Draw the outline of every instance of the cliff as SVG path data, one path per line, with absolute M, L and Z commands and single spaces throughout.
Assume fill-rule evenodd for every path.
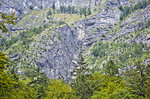
M 2 46 L 1 50 L 2 49 L 6 51 L 12 60 L 16 62 L 16 72 L 27 75 L 31 72 L 34 67 L 40 67 L 42 72 L 45 72 L 49 78 L 56 78 L 60 79 L 63 77 L 65 81 L 69 81 L 74 68 L 78 66 L 79 58 L 80 55 L 83 54 L 90 66 L 97 67 L 97 68 L 101 67 L 101 63 L 105 63 L 104 59 L 105 60 L 109 59 L 110 54 L 111 56 L 116 57 L 116 49 L 111 50 L 111 47 L 105 49 L 105 55 L 101 57 L 95 57 L 92 52 L 95 44 L 100 41 L 105 43 L 109 42 L 110 44 L 122 44 L 123 41 L 127 44 L 132 45 L 135 41 L 140 44 L 140 43 L 147 44 L 149 48 L 150 41 L 149 27 L 144 30 L 142 30 L 142 24 L 149 22 L 150 16 L 150 5 L 145 8 L 136 10 L 125 18 L 124 20 L 120 20 L 120 17 L 123 12 L 120 10 L 120 6 L 132 6 L 136 4 L 141 0 L 133 2 L 129 0 L 88 0 L 61 0 L 57 1 L 43 0 L 10 0 L 2 0 L 2 6 L 0 11 L 10 13 L 14 8 L 17 13 L 16 13 L 20 18 L 17 24 L 11 28 L 12 34 L 8 35 L 1 40 L 2 44 L 7 42 L 8 46 Z M 83 6 L 90 6 L 92 10 L 92 15 L 85 17 L 81 16 L 77 14 L 73 15 L 63 14 L 54 14 L 47 18 L 47 13 L 54 3 L 58 9 L 60 5 L 64 5 Z M 141 31 L 143 33 L 136 35 L 135 31 Z M 34 10 L 30 10 L 32 6 Z M 111 51 L 115 53 L 111 55 Z M 132 59 L 136 58 L 133 55 Z M 92 59 L 95 61 L 88 61 Z M 126 50 L 124 48 L 120 50 Z M 120 46 L 116 48 L 119 49 Z M 121 52 L 125 53 L 126 51 Z

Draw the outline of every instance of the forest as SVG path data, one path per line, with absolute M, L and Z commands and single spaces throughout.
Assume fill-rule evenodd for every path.
M 16 21 L 18 18 L 15 13 L 9 14 L 1 13 L 0 30 L 0 48 L 0 99 L 150 99 L 150 69 L 149 58 L 150 48 L 148 44 L 144 43 L 140 43 L 136 42 L 136 38 L 140 37 L 144 33 L 150 34 L 146 30 L 150 28 L 150 18 L 145 22 L 139 22 L 136 29 L 128 35 L 124 36 L 122 39 L 118 37 L 115 38 L 111 41 L 102 41 L 102 39 L 98 39 L 98 41 L 94 43 L 90 49 L 90 56 L 85 57 L 84 53 L 79 55 L 79 61 L 77 62 L 78 66 L 74 68 L 68 81 L 63 78 L 56 79 L 58 78 L 53 79 L 47 76 L 46 73 L 41 71 L 41 67 L 35 66 L 28 66 L 27 68 L 28 63 L 23 63 L 22 67 L 24 71 L 19 73 L 16 72 L 17 64 L 16 66 L 16 61 L 12 61 L 11 57 L 5 52 L 9 51 L 12 46 L 19 42 L 18 46 L 22 46 L 23 50 L 30 50 L 30 45 L 36 36 L 40 35 L 43 31 L 47 30 L 50 31 L 49 27 L 50 25 L 45 24 L 41 26 L 36 27 L 19 32 L 18 36 L 9 39 L 2 37 L 10 31 L 8 25 L 16 25 Z M 56 13 L 61 14 L 78 14 L 81 18 L 83 14 L 86 17 L 92 14 L 92 9 L 89 7 L 85 7 L 78 9 L 74 6 L 60 6 L 60 9 L 56 9 L 55 5 L 51 5 L 53 7 L 46 12 L 47 17 L 51 16 Z M 133 6 L 120 6 L 119 9 L 122 12 L 119 18 L 120 18 L 121 23 L 134 12 L 138 10 L 144 9 L 150 5 L 150 0 L 143 1 L 138 3 Z M 59 30 L 61 25 L 67 24 L 69 28 L 68 24 L 61 20 L 60 20 L 58 24 Z M 107 37 L 107 33 L 100 35 L 103 39 Z M 97 27 L 94 33 L 103 29 Z M 59 43 L 62 38 L 58 35 Z M 32 6 L 29 6 L 30 10 L 34 10 Z M 73 36 L 72 27 L 70 30 Z M 82 29 L 81 25 L 78 29 Z M 43 48 L 44 51 L 48 50 Z M 116 27 L 119 24 L 115 24 Z M 58 41 L 54 39 L 56 43 Z M 116 33 L 119 34 L 117 30 Z M 9 53 L 10 55 L 13 51 Z M 121 28 L 121 25 L 118 26 Z M 126 42 L 129 41 L 130 43 Z M 66 48 L 67 50 L 67 43 Z
M 0 95 L 1 99 L 92 99 L 105 99 L 103 98 L 112 99 L 149 99 L 150 97 L 150 87 L 149 83 L 150 81 L 149 77 L 150 69 L 150 65 L 144 65 L 140 60 L 136 62 L 134 67 L 132 68 L 126 68 L 127 70 L 121 74 L 120 74 L 118 69 L 120 69 L 116 65 L 113 60 L 109 60 L 105 68 L 104 73 L 97 72 L 93 73 L 91 71 L 87 66 L 86 62 L 85 64 L 83 57 L 81 60 L 83 60 L 78 64 L 80 64 L 80 68 L 75 69 L 76 74 L 74 74 L 75 78 L 76 79 L 72 79 L 70 83 L 66 83 L 63 79 L 59 80 L 55 79 L 48 79 L 45 74 L 40 72 L 38 67 L 34 71 L 34 73 L 30 74 L 22 79 L 17 77 L 19 76 L 13 70 L 6 71 L 8 70 L 6 65 L 10 63 L 8 56 L 7 58 L 1 51 L 0 56 L 0 90 Z

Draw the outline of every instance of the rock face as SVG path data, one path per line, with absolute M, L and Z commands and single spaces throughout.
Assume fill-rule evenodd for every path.
M 2 3 L 2 5 L 0 7 L 0 12 L 4 12 L 10 14 L 14 12 L 16 12 L 16 16 L 19 17 L 18 20 L 18 21 L 22 19 L 25 15 L 29 13 L 33 10 L 39 10 L 47 8 L 52 8 L 54 4 L 56 9 L 60 9 L 60 6 L 66 6 L 66 7 L 70 6 L 85 7 L 92 7 L 102 0 L 83 0 L 85 1 L 79 0 L 1 0 L 0 3 Z
M 78 2 L 76 0 L 72 1 L 74 0 L 1 0 L 0 3 L 2 3 L 1 7 L 0 5 L 0 10 L 1 12 L 12 13 L 12 11 L 16 11 L 17 16 L 22 17 L 20 16 L 29 12 L 31 11 L 29 10 L 40 10 L 45 8 L 49 8 L 53 6 L 54 4 L 57 10 L 58 7 L 59 9 L 61 5 L 68 6 L 78 6 L 80 5 L 76 5 L 81 2 L 82 1 L 78 1 L 79 2 L 77 3 L 75 2 Z M 85 4 L 82 6 L 86 6 Z
M 40 67 L 42 72 L 45 72 L 49 78 L 55 78 L 59 79 L 64 78 L 64 79 L 67 83 L 70 79 L 71 75 L 71 73 L 76 66 L 78 65 L 75 63 L 79 61 L 79 56 L 81 53 L 81 49 L 82 41 L 78 38 L 80 38 L 79 31 L 81 31 L 79 27 L 73 28 L 72 28 L 67 25 L 62 27 L 61 27 L 53 31 L 51 30 L 49 30 L 45 31 L 49 34 L 44 34 L 45 32 L 43 33 L 35 39 L 34 40 L 29 46 L 29 50 L 22 52 L 22 54 L 18 56 L 18 55 L 15 56 L 11 59 L 21 58 L 21 61 L 23 61 L 16 66 L 22 67 L 24 64 L 21 63 L 24 62 L 28 64 L 29 66 L 33 66 L 32 65 Z M 22 71 L 22 69 L 18 69 L 21 71 Z
M 17 65 L 20 69 L 18 70 L 19 72 L 23 71 L 22 69 L 25 65 L 28 66 L 40 67 L 42 71 L 46 73 L 49 78 L 56 78 L 60 79 L 63 77 L 65 81 L 69 81 L 72 72 L 74 68 L 78 65 L 77 62 L 79 61 L 79 57 L 82 52 L 86 49 L 90 47 L 96 42 L 99 40 L 106 41 L 110 41 L 118 37 L 122 37 L 134 31 L 134 28 L 137 28 L 137 25 L 140 22 L 146 22 L 149 18 L 150 20 L 150 12 L 149 14 L 150 7 L 148 7 L 144 10 L 139 12 L 137 11 L 134 16 L 132 16 L 127 19 L 123 22 L 122 21 L 121 27 L 117 28 L 118 33 L 114 32 L 111 33 L 113 34 L 109 34 L 110 32 L 113 28 L 120 20 L 120 14 L 122 13 L 119 9 L 120 6 L 131 5 L 135 3 L 128 2 L 131 0 L 54 0 L 2 0 L 2 4 L 0 11 L 3 11 L 9 13 L 14 9 L 17 13 L 21 20 L 25 20 L 23 19 L 22 19 L 26 13 L 30 12 L 29 8 L 30 9 L 34 9 L 39 10 L 42 8 L 50 8 L 54 3 L 58 9 L 61 5 L 69 6 L 67 5 L 79 6 L 86 7 L 84 6 L 89 6 L 91 7 L 97 5 L 101 5 L 97 8 L 101 10 L 96 14 L 87 19 L 80 21 L 75 22 L 72 27 L 68 25 L 65 25 L 55 29 L 51 29 L 49 28 L 45 30 L 40 34 L 35 37 L 31 38 L 33 40 L 32 41 L 29 45 L 29 46 L 28 50 L 20 50 L 20 52 L 15 52 L 15 45 L 14 44 L 10 50 L 14 50 L 14 51 L 8 53 L 15 53 L 14 55 L 11 55 L 12 59 L 19 63 L 17 63 Z M 22 25 L 12 27 L 14 28 L 12 29 L 25 29 L 26 25 L 30 23 L 23 21 Z M 35 25 L 33 21 L 33 20 L 37 21 L 40 17 L 41 16 L 37 16 L 33 17 L 29 15 L 27 19 L 29 18 L 30 19 L 32 23 L 31 27 Z M 149 43 L 150 39 L 150 37 L 146 37 L 144 41 L 145 43 L 145 41 Z M 138 37 L 137 41 L 142 41 L 142 39 Z M 20 47 L 16 50 L 21 49 L 25 47 Z M 134 21 L 136 24 L 132 24 Z M 43 22 L 41 25 L 44 24 Z
M 76 48 L 80 47 L 80 41 L 78 39 L 78 32 L 76 28 L 75 29 L 71 29 L 69 26 L 65 26 L 56 30 L 52 37 L 48 39 L 40 40 L 48 43 L 44 45 L 43 46 L 40 42 L 38 46 L 37 43 L 40 38 L 38 38 L 36 44 L 33 44 L 29 47 L 33 48 L 33 45 L 35 49 L 38 48 L 40 46 L 42 46 L 47 50 L 40 54 L 40 56 L 43 56 L 36 61 L 36 65 L 41 67 L 42 71 L 46 73 L 50 78 L 56 78 L 61 79 L 63 77 L 65 81 L 69 81 L 70 75 L 71 77 L 71 71 L 72 73 L 73 69 L 77 64 L 73 63 L 73 61 L 79 61 L 79 57 L 78 59 L 80 53 L 76 51 L 79 50 Z M 44 36 L 43 34 L 42 38 L 47 38 Z M 31 52 L 35 50 L 30 51 Z
M 99 38 L 102 34 L 106 34 L 110 31 L 107 30 L 114 25 L 115 25 L 115 23 L 119 22 L 119 17 L 121 13 L 118 9 L 109 8 L 105 8 L 107 9 L 104 9 L 99 13 L 95 15 L 88 19 L 86 19 L 82 21 L 75 22 L 74 27 L 75 28 L 70 28 L 72 27 L 65 25 L 67 26 L 62 27 L 55 31 L 55 36 L 57 32 L 60 35 L 61 39 L 55 42 L 50 46 L 48 46 L 47 45 L 46 50 L 48 50 L 40 55 L 44 58 L 39 58 L 41 59 L 36 62 L 36 65 L 41 67 L 42 69 L 42 71 L 46 72 L 47 75 L 52 78 L 61 78 L 63 77 L 68 82 L 71 76 L 71 73 L 73 70 L 77 65 L 76 63 L 79 61 L 79 56 L 85 48 L 87 48 L 99 40 Z M 93 29 L 98 29 L 95 31 L 93 31 Z M 48 41 L 43 41 L 46 42 L 50 42 Z M 40 46 L 42 45 L 37 45 Z
M 21 15 L 23 17 L 22 15 L 29 13 L 31 9 L 32 11 L 32 9 L 35 10 L 40 10 L 45 8 L 49 8 L 53 6 L 54 4 L 56 8 L 61 8 L 59 7 L 63 5 L 66 6 L 70 6 L 85 7 L 92 7 L 99 4 L 100 2 L 104 2 L 107 0 L 1 0 L 0 3 L 2 3 L 2 5 L 0 7 L 0 12 L 12 13 L 12 11 L 16 11 L 17 17 L 18 15 L 20 19 Z M 117 2 L 122 5 L 126 5 L 128 4 L 128 0 L 118 0 Z M 116 0 L 110 0 L 110 2 L 116 2 Z
M 150 20 L 150 6 L 146 7 L 144 10 L 138 11 L 137 11 L 131 16 L 124 21 L 116 30 L 118 33 L 119 34 L 114 33 L 114 38 L 121 38 L 125 36 L 126 35 L 128 35 L 132 33 L 137 31 L 138 33 L 138 30 L 145 28 L 144 25 L 146 23 Z M 145 33 L 141 32 L 139 36 L 138 34 L 138 37 L 134 39 L 129 40 L 129 39 L 124 42 L 126 42 L 130 43 L 134 41 L 138 42 L 139 43 L 145 43 L 149 45 L 150 43 L 150 41 L 146 39 L 150 37 L 147 33 Z M 145 29 L 146 32 L 149 32 L 149 29 Z

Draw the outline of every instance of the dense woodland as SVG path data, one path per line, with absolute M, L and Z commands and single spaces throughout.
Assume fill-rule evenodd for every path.
M 134 68 L 126 68 L 126 71 L 121 74 L 119 73 L 118 68 L 114 62 L 113 60 L 109 60 L 105 68 L 104 73 L 97 72 L 93 73 L 91 73 L 91 71 L 87 66 L 83 59 L 82 60 L 79 64 L 80 64 L 80 68 L 74 70 L 78 73 L 75 75 L 75 79 L 72 79 L 70 83 L 68 84 L 62 80 L 52 79 L 48 79 L 45 74 L 40 72 L 38 67 L 35 69 L 33 73 L 25 77 L 20 78 L 19 79 L 17 74 L 13 71 L 13 69 L 8 72 L 7 70 L 6 64 L 9 64 L 9 58 L 7 58 L 1 51 L 0 56 L 1 67 L 0 70 L 0 95 L 2 99 L 8 99 L 6 98 L 17 99 L 49 99 L 79 99 L 77 98 L 86 99 L 101 99 L 105 98 L 112 99 L 148 99 L 150 98 L 149 93 L 150 95 L 150 84 L 149 86 L 150 78 L 149 80 L 150 72 L 150 65 L 145 65 L 140 62 L 140 60 L 135 63 Z
M 62 77 L 62 80 L 54 79 L 50 79 L 42 72 L 40 72 L 40 68 L 35 68 L 31 71 L 26 71 L 27 73 L 22 75 L 15 73 L 15 63 L 8 58 L 7 55 L 0 51 L 0 99 L 150 99 L 150 64 L 146 64 L 144 60 L 148 58 L 149 51 L 149 47 L 144 44 L 139 44 L 135 42 L 134 44 L 120 43 L 105 43 L 98 41 L 94 46 L 92 50 L 92 57 L 90 61 L 91 65 L 95 63 L 97 59 L 105 60 L 107 56 L 107 52 L 108 53 L 113 56 L 104 64 L 104 69 L 99 69 L 96 65 L 92 70 L 81 55 L 79 65 L 76 69 L 75 67 L 73 74 L 73 78 L 69 82 L 65 82 Z M 33 39 L 27 39 L 42 32 L 47 27 L 45 24 L 44 26 L 24 31 L 19 34 L 18 38 L 14 38 L 11 40 L 7 41 L 3 38 L 0 46 L 3 46 L 6 51 L 9 47 L 20 39 L 22 40 L 22 45 L 27 45 Z M 123 13 L 120 18 L 122 20 L 124 19 L 135 10 L 145 8 L 150 2 L 143 1 L 145 2 L 139 3 L 132 7 L 120 7 Z M 61 6 L 60 13 L 70 13 L 68 14 L 80 13 L 82 15 L 86 16 L 91 14 L 90 8 L 83 8 L 78 11 L 76 11 L 75 7 L 65 7 Z M 16 20 L 15 14 L 10 15 L 2 14 L 2 18 L 3 20 L 0 24 L 0 29 L 4 33 L 8 32 L 8 30 L 4 23 L 11 24 L 15 24 L 13 20 Z M 146 23 L 141 23 L 143 27 L 140 30 L 150 27 L 150 20 Z M 120 48 L 123 52 L 121 55 L 115 56 L 117 54 L 114 50 Z M 126 64 L 133 58 L 135 58 L 131 62 L 130 67 Z M 120 61 L 116 62 L 113 57 L 117 57 Z M 52 15 L 53 11 L 49 10 L 48 15 Z M 119 70 L 124 67 L 124 70 Z M 52 7 L 55 9 L 55 6 Z

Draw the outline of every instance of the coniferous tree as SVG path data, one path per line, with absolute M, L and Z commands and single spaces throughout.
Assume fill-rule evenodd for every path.
M 9 29 L 4 25 L 7 24 L 11 24 L 15 25 L 15 20 L 17 20 L 17 17 L 15 17 L 15 12 L 9 15 L 5 14 L 6 13 L 1 13 L 2 22 L 1 20 L 0 25 L 0 31 L 1 29 L 3 33 L 5 33 L 9 31 Z
M 92 9 L 88 8 L 87 13 L 87 15 L 91 15 L 91 10 Z
M 52 7 L 55 11 L 55 3 L 53 3 Z
M 88 75 L 90 71 L 90 67 L 89 69 L 88 65 L 84 60 L 83 56 L 81 54 L 80 62 L 78 62 L 78 66 L 74 69 L 73 74 L 74 77 L 78 77 L 80 75 Z
M 15 98 L 17 95 L 15 91 L 14 86 L 14 85 L 18 84 L 14 81 L 13 82 L 12 75 L 8 75 L 7 73 L 7 69 L 6 65 L 8 64 L 9 60 L 8 56 L 7 58 L 6 55 L 4 53 L 0 52 L 0 97 L 3 98 L 8 98 L 6 99 L 11 98 Z M 10 30 L 4 25 L 7 24 L 13 24 L 13 25 L 15 24 L 15 20 L 18 18 L 15 17 L 15 13 L 14 13 L 10 15 L 4 14 L 6 13 L 1 13 L 2 22 L 1 20 L 0 25 L 0 30 L 4 33 L 8 32 Z M 1 6 L 1 2 L 0 4 Z
M 7 69 L 6 65 L 9 61 L 9 58 L 5 56 L 5 53 L 4 55 L 1 51 L 0 54 L 0 97 L 3 98 L 10 98 L 14 97 L 15 94 L 14 85 L 17 84 L 14 80 L 13 82 L 12 75 L 8 75 L 7 73 Z
M 87 77 L 90 76 L 89 72 L 90 74 L 90 69 L 87 64 L 84 60 L 85 59 L 81 56 L 80 62 L 78 64 L 80 65 L 74 69 L 73 75 L 73 79 L 71 81 L 71 85 L 72 87 L 75 91 L 76 95 L 81 97 L 83 99 L 88 99 L 89 97 L 89 95 L 90 97 L 92 92 L 91 90 L 93 89 L 91 84 L 93 84 L 89 81 L 91 80 L 87 80 Z
M 145 97 L 149 97 L 150 99 L 150 82 L 149 84 L 150 80 L 150 66 L 148 63 L 147 65 L 143 64 L 139 61 L 135 63 L 135 67 L 127 70 L 125 74 L 127 80 L 125 81 L 127 81 L 127 85 L 132 94 L 136 96 L 136 98 Z
M 52 11 L 50 9 L 47 14 L 47 16 L 52 15 Z
M 37 95 L 38 98 L 44 97 L 46 95 L 45 91 L 47 90 L 47 86 L 49 82 L 47 77 L 46 77 L 45 73 L 40 72 L 40 68 L 38 66 L 37 68 L 33 68 L 35 69 L 31 72 L 32 74 L 31 75 L 32 81 L 28 83 L 28 86 L 35 88 L 38 94 Z
M 104 65 L 104 70 L 105 74 L 108 74 L 110 76 L 114 76 L 118 74 L 119 73 L 118 68 L 118 67 L 114 62 L 113 60 L 109 60 L 107 64 L 106 65 L 105 67 Z
M 86 18 L 87 14 L 86 8 L 83 8 L 83 13 Z

